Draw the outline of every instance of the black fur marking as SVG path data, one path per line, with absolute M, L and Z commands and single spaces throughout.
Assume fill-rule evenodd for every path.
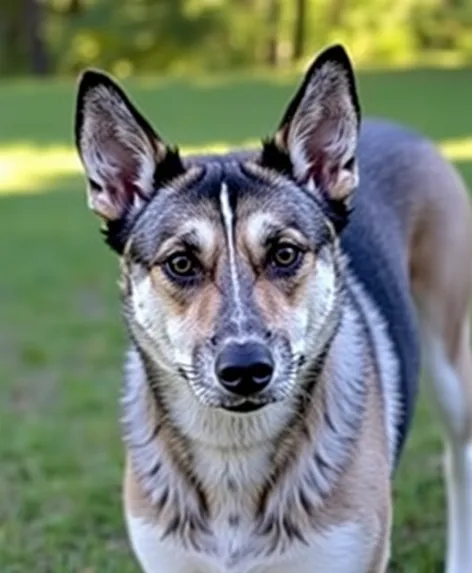
M 165 506 L 169 498 L 169 492 L 168 488 L 165 488 L 162 494 L 158 500 L 156 505 L 159 512 L 161 512 Z
M 158 474 L 161 469 L 162 465 L 160 461 L 159 461 L 157 462 L 156 462 L 149 472 L 149 477 L 154 477 Z
M 352 171 L 354 167 L 355 163 L 355 157 L 353 156 L 343 165 L 343 169 L 350 171 Z
M 280 149 L 273 139 L 267 139 L 263 141 L 262 152 L 259 161 L 260 165 L 269 169 L 272 169 L 281 174 L 293 179 L 293 167 L 289 154 Z
M 345 200 L 338 200 L 330 199 L 326 193 L 323 196 L 324 209 L 323 210 L 325 214 L 332 223 L 337 234 L 340 235 L 348 223 L 353 209 L 351 205 Z
M 300 528 L 287 516 L 284 516 L 282 522 L 282 527 L 289 541 L 295 540 L 295 539 L 308 546 L 309 544 L 308 542 L 301 532 Z
M 299 497 L 300 503 L 302 507 L 306 514 L 310 517 L 313 515 L 314 505 L 308 500 L 302 487 L 299 490 Z
M 103 191 L 103 190 L 102 186 L 95 181 L 89 178 L 88 177 L 88 181 L 91 188 L 94 192 L 99 193 Z
M 325 407 L 324 412 L 323 416 L 324 420 L 324 421 L 331 432 L 336 433 L 336 429 L 327 409 Z
M 167 527 L 164 531 L 162 535 L 162 539 L 174 534 L 177 533 L 177 532 L 181 525 L 181 519 L 179 515 L 175 515 Z
M 275 517 L 272 515 L 268 516 L 267 516 L 266 520 L 260 524 L 258 529 L 257 530 L 257 534 L 262 536 L 266 536 L 269 535 L 273 528 L 276 521 Z
M 272 542 L 266 551 L 266 555 L 269 556 L 275 552 L 280 543 L 281 533 L 281 529 L 279 521 L 275 519 L 271 522 L 268 534 L 272 533 Z
M 183 164 L 178 148 L 167 147 L 165 156 L 156 165 L 154 176 L 154 193 L 156 193 L 159 188 L 167 184 L 171 181 L 179 176 L 184 174 L 186 170 Z
M 344 229 L 348 223 L 353 207 L 344 200 L 338 200 L 330 199 L 327 193 L 323 191 L 317 194 L 315 194 L 304 187 L 299 186 L 299 189 L 304 192 L 306 196 L 310 198 L 318 207 L 322 211 L 324 215 L 333 225 L 337 235 L 339 235 Z
M 227 484 L 228 490 L 232 492 L 236 492 L 238 488 L 237 489 L 237 484 L 235 480 L 232 477 L 228 477 L 227 480 Z
M 105 240 L 105 243 L 114 251 L 121 255 L 123 252 L 128 234 L 128 226 L 126 223 L 126 216 L 125 216 L 113 221 L 108 221 L 101 230 Z
M 328 463 L 326 461 L 321 455 L 319 452 L 315 452 L 314 457 L 314 458 L 316 464 L 320 469 L 321 470 L 325 470 L 334 471 L 334 468 Z
M 240 516 L 236 514 L 230 514 L 228 518 L 228 523 L 230 527 L 238 527 L 238 526 L 240 522 Z

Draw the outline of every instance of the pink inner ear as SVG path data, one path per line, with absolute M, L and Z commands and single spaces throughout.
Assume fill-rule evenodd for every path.
M 112 210 L 108 214 L 108 218 L 120 218 L 133 204 L 137 197 L 144 198 L 143 192 L 136 183 L 136 171 L 128 161 L 112 169 L 113 173 L 107 172 L 102 172 L 102 179 L 104 182 L 102 189 L 95 190 L 98 201 L 104 205 L 109 204 Z
M 311 133 L 305 135 L 304 148 L 305 158 L 307 162 L 306 173 L 304 179 L 305 184 L 311 178 L 314 182 L 316 187 L 328 189 L 335 184 L 341 167 L 342 153 L 342 149 L 338 140 L 340 135 L 339 132 L 340 127 L 338 118 L 330 118 L 324 120 L 313 129 Z
M 137 196 L 144 199 L 145 197 L 144 192 L 137 183 L 139 172 L 139 161 L 133 151 L 119 144 L 115 140 L 108 141 L 109 146 L 108 150 L 116 169 L 114 177 L 109 175 L 105 177 L 107 191 L 123 206 L 128 206 L 132 204 Z
M 327 154 L 320 153 L 313 158 L 307 169 L 305 177 L 303 179 L 303 183 L 305 184 L 312 180 L 316 188 L 328 190 L 335 184 L 339 172 L 339 168 L 337 164 L 332 162 Z
M 140 199 L 146 199 L 146 195 L 136 182 L 137 177 L 137 173 L 128 171 L 123 174 L 122 178 L 124 191 L 129 199 L 131 203 L 137 195 Z

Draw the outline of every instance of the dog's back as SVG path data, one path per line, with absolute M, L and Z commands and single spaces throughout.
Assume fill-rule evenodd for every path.
M 417 204 L 424 199 L 420 196 L 424 188 L 416 173 L 420 156 L 426 147 L 430 147 L 421 136 L 403 127 L 386 121 L 368 119 L 362 124 L 359 143 L 359 188 L 353 198 L 351 219 L 341 238 L 343 248 L 349 257 L 352 270 L 377 305 L 385 321 L 399 360 L 402 416 L 399 421 L 399 441 L 397 445 L 397 460 L 413 413 L 419 370 L 419 338 L 409 281 L 408 242 Z
M 350 259 L 351 268 L 377 305 L 386 321 L 387 327 L 399 359 L 402 415 L 399 425 L 398 459 L 413 414 L 420 364 L 420 326 L 413 304 L 415 299 L 420 308 L 420 319 L 429 324 L 422 329 L 430 328 L 441 330 L 442 325 L 436 324 L 439 311 L 433 309 L 436 291 L 443 293 L 445 282 L 458 278 L 458 284 L 470 284 L 471 259 L 465 245 L 470 244 L 470 211 L 466 188 L 456 170 L 441 155 L 432 143 L 419 134 L 401 125 L 378 119 L 368 119 L 363 122 L 359 143 L 359 162 L 360 182 L 358 190 L 353 199 L 353 211 L 350 222 L 341 239 L 343 247 Z M 460 324 L 464 317 L 456 310 L 464 303 L 465 293 L 461 291 L 450 308 L 457 315 L 450 318 Z
M 467 189 L 459 173 L 439 152 L 431 142 L 409 129 L 384 121 L 368 120 L 363 123 L 359 144 L 360 185 L 354 200 L 354 209 L 350 223 L 342 238 L 343 247 L 350 256 L 352 268 L 380 309 L 399 357 L 402 403 L 404 415 L 399 427 L 400 439 L 398 454 L 405 437 L 412 414 L 419 371 L 419 352 L 420 340 L 431 397 L 444 424 L 447 447 L 446 465 L 449 487 L 448 509 L 449 515 L 447 571 L 455 573 L 469 568 L 471 556 L 467 537 L 472 529 L 472 502 L 470 486 L 472 475 L 471 437 L 472 433 L 472 364 L 470 350 L 469 304 L 472 279 L 472 217 Z M 417 312 L 411 311 L 414 300 Z

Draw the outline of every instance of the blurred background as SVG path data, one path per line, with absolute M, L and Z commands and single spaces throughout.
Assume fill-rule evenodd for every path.
M 117 261 L 100 238 L 97 220 L 86 210 L 83 180 L 71 137 L 77 73 L 86 66 L 100 67 L 117 76 L 160 134 L 186 151 L 224 151 L 233 146 L 255 145 L 275 128 L 287 102 L 314 53 L 330 42 L 344 41 L 356 64 L 363 112 L 402 121 L 431 137 L 472 186 L 472 1 L 461 0 L 0 0 L 0 573 L 130 573 L 137 570 L 128 549 L 120 506 L 122 456 L 118 402 L 125 340 L 119 309 Z M 431 573 L 443 571 L 445 512 L 441 473 L 441 446 L 437 427 L 426 396 L 421 401 L 413 433 L 395 485 L 395 525 L 392 572 Z
M 23 75 L 29 73 L 42 76 L 73 73 L 87 65 L 105 66 L 114 73 L 123 76 L 135 73 L 154 73 L 190 70 L 194 72 L 236 69 L 258 66 L 286 68 L 302 60 L 315 49 L 334 40 L 347 42 L 358 63 L 385 65 L 437 61 L 463 63 L 472 62 L 472 3 L 467 0 L 168 0 L 2 0 L 0 4 L 0 73 L 6 75 Z

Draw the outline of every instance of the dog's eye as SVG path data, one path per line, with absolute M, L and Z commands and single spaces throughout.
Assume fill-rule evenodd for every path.
M 302 251 L 297 247 L 293 245 L 285 243 L 280 243 L 273 248 L 270 254 L 270 261 L 272 265 L 278 268 L 283 269 L 287 269 L 292 268 L 297 265 L 300 261 L 302 256 Z
M 189 255 L 182 253 L 178 253 L 173 255 L 166 261 L 165 266 L 166 270 L 171 277 L 182 278 L 191 278 L 195 276 L 196 272 L 196 264 L 194 260 Z

